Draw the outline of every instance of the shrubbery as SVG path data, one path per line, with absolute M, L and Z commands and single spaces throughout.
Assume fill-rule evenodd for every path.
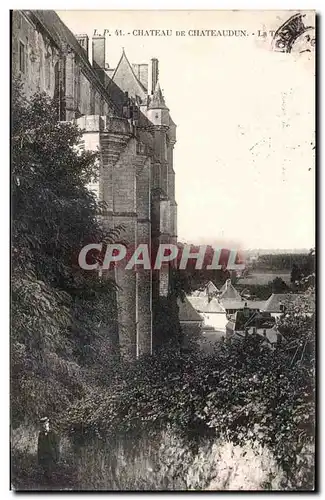
M 104 231 L 100 223 L 101 206 L 86 185 L 98 176 L 97 154 L 79 149 L 82 132 L 72 123 L 58 122 L 55 104 L 44 94 L 37 94 L 27 103 L 21 92 L 19 83 L 14 83 L 12 98 L 12 243 L 11 376 L 11 419 L 14 428 L 22 423 L 35 424 L 43 413 L 53 415 L 65 408 L 74 400 L 84 395 L 87 384 L 92 383 L 101 365 L 102 358 L 101 354 L 109 349 L 111 354 L 116 343 L 115 283 L 109 280 L 100 280 L 97 275 L 85 272 L 78 266 L 78 254 L 85 244 L 94 241 L 113 241 L 117 231 Z
M 199 448 L 202 439 L 227 439 L 235 446 L 244 446 L 248 439 L 268 449 L 285 475 L 287 484 L 294 488 L 310 489 L 313 484 L 313 468 L 310 463 L 314 440 L 314 360 L 313 339 L 309 338 L 308 345 L 302 346 L 299 356 L 293 356 L 298 346 L 292 346 L 287 332 L 288 341 L 274 351 L 261 344 L 260 338 L 251 336 L 243 343 L 228 346 L 220 345 L 213 355 L 208 356 L 195 352 L 179 354 L 171 351 L 136 362 L 125 371 L 121 368 L 110 386 L 76 402 L 62 418 L 62 423 L 71 436 L 86 441 L 96 437 L 105 441 L 117 435 L 134 439 L 144 435 L 154 437 L 167 427 L 195 453 Z M 305 319 L 305 331 L 312 327 L 312 319 Z M 285 326 L 288 330 L 290 317 Z

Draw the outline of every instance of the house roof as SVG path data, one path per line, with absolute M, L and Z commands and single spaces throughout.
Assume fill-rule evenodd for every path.
M 271 316 L 271 314 L 266 312 L 260 313 L 262 312 L 253 312 L 248 310 L 246 314 L 244 310 L 238 310 L 235 317 L 235 330 L 243 330 L 247 327 L 254 327 L 258 329 L 264 329 L 273 328 L 275 324 L 275 318 Z
M 235 288 L 232 284 L 230 279 L 228 279 L 222 287 L 221 290 L 220 299 L 236 299 L 240 300 L 241 298 L 240 294 Z
M 275 344 L 277 341 L 277 337 L 279 333 L 275 328 L 257 329 L 253 330 L 253 328 L 249 328 L 248 330 L 248 334 L 251 335 L 255 333 L 256 334 L 260 336 L 262 341 L 264 340 L 269 344 Z M 242 331 L 233 330 L 233 336 L 232 334 L 231 338 L 237 340 L 241 340 L 245 338 L 245 333 Z M 282 334 L 281 337 L 283 338 Z
M 197 312 L 202 313 L 221 313 L 225 314 L 226 313 L 225 309 L 222 304 L 220 304 L 216 298 L 210 298 L 210 300 L 208 296 L 203 297 L 199 296 L 188 296 L 188 299 L 191 304 Z
M 203 297 L 219 293 L 219 290 L 212 281 L 208 281 L 204 286 L 197 290 L 192 293 L 192 296 Z
M 282 312 L 280 306 L 282 303 L 286 308 L 296 302 L 299 304 L 299 300 L 303 300 L 303 306 L 300 308 L 306 311 L 304 312 L 314 312 L 315 308 L 315 300 L 314 296 L 307 296 L 299 294 L 275 294 L 273 293 L 266 302 L 265 307 L 263 310 L 267 312 L 279 313 Z
M 259 301 L 236 299 L 228 299 L 220 298 L 220 302 L 226 310 L 227 309 L 243 309 L 246 305 L 249 309 L 264 310 L 265 305 L 266 301 Z
M 272 327 L 274 328 L 256 329 L 256 333 L 261 336 L 263 337 L 272 344 L 276 343 L 277 341 L 277 336 L 279 333 L 276 329 L 276 328 Z M 253 328 L 250 328 L 249 330 L 249 334 L 252 334 L 253 332 Z M 264 334 L 265 331 L 265 336 Z
M 181 299 L 178 299 L 179 314 L 179 318 L 180 322 L 202 322 L 203 320 L 202 318 L 198 313 L 193 307 L 187 298 L 186 296 L 183 302 Z
M 266 302 L 265 304 L 264 311 L 276 313 L 281 311 L 280 304 L 286 305 L 291 304 L 297 297 L 299 295 L 295 294 L 277 294 L 273 293 Z

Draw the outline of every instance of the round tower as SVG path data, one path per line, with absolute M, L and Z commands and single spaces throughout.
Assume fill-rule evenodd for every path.
M 169 110 L 165 103 L 163 95 L 160 86 L 159 81 L 157 81 L 155 89 L 153 93 L 149 98 L 149 102 L 148 106 L 147 115 L 148 119 L 153 123 L 153 125 L 169 127 Z

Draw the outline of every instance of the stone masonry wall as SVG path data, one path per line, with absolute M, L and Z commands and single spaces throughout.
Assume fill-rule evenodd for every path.
M 19 11 L 13 11 L 12 16 L 12 65 L 13 75 L 20 77 L 23 84 L 23 92 L 28 100 L 34 94 L 39 91 L 43 91 L 53 97 L 55 86 L 55 66 L 59 59 L 59 48 L 46 36 L 38 31 L 30 19 Z M 21 48 L 24 49 L 24 67 L 20 69 L 19 58 L 20 44 L 22 44 Z
M 125 227 L 120 239 L 129 244 L 128 259 L 140 242 L 156 248 L 159 243 L 171 242 L 177 233 L 176 218 L 175 188 L 172 147 L 175 142 L 175 125 L 168 127 L 168 110 L 163 110 L 164 118 L 159 121 L 159 114 L 162 110 L 149 110 L 154 117 L 158 114 L 157 123 L 152 123 L 142 114 L 136 127 L 122 117 L 120 110 L 123 92 L 118 88 L 108 94 L 105 84 L 101 85 L 99 72 L 91 66 L 67 29 L 53 11 L 48 17 L 45 11 L 23 11 L 14 11 L 12 15 L 12 65 L 14 75 L 21 76 L 26 97 L 30 98 L 36 91 L 46 91 L 52 98 L 60 91 L 61 103 L 59 120 L 74 120 L 84 131 L 84 149 L 99 150 L 100 172 L 99 181 L 89 186 L 106 205 L 103 222 L 106 227 L 115 227 L 121 224 Z M 152 299 L 167 295 L 168 287 L 168 265 L 160 272 L 144 271 L 140 265 L 136 270 L 124 270 L 125 263 L 115 268 L 114 273 L 119 288 L 117 302 L 121 354 L 126 360 L 152 352 Z M 133 69 L 144 84 L 148 79 L 148 65 L 134 65 Z M 23 49 L 24 64 L 22 69 L 20 53 Z
M 137 312 L 137 355 L 148 354 L 152 354 L 152 270 L 145 270 L 140 264 L 136 270 L 137 274 Z M 137 216 L 137 245 L 143 243 L 148 246 L 149 257 L 151 254 L 151 223 L 150 204 L 151 182 L 151 162 L 149 157 L 137 154 L 136 192 Z

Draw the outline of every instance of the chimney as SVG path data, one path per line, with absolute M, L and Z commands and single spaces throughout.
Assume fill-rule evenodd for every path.
M 105 69 L 105 36 L 101 35 L 94 35 L 92 39 L 92 56 L 93 66 L 95 62 L 101 69 Z
M 159 71 L 158 65 L 159 65 L 158 59 L 154 58 L 152 60 L 151 58 L 152 68 L 152 82 L 151 93 L 153 93 L 156 87 L 157 81 L 158 81 Z
M 79 34 L 75 35 L 78 42 L 81 46 L 86 52 L 87 56 L 88 59 L 89 55 L 89 38 L 87 34 Z

